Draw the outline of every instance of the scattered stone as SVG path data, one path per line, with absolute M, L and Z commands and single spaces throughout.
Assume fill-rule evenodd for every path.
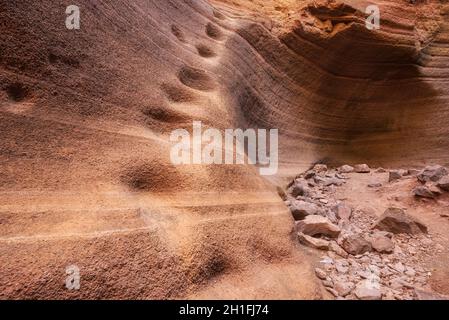
M 328 236 L 332 238 L 337 238 L 341 232 L 340 228 L 332 223 L 328 218 L 316 215 L 308 215 L 304 220 L 296 222 L 297 231 L 313 237 L 313 236 L 318 235 L 324 235 Z
M 416 276 L 416 272 L 413 268 L 409 267 L 407 267 L 406 266 L 405 271 L 404 273 L 408 276 L 410 277 L 414 277 Z
M 418 180 L 422 182 L 423 183 L 430 181 L 432 181 L 436 182 L 448 174 L 447 170 L 445 167 L 438 165 L 434 165 L 436 166 L 428 166 L 422 171 L 417 175 Z
M 329 292 L 336 297 L 338 297 L 338 292 L 332 288 L 330 287 L 325 287 L 328 292 Z
M 449 176 L 445 176 L 441 178 L 438 182 L 437 186 L 443 190 L 448 191 L 449 191 Z
M 414 169 L 411 169 L 407 170 L 408 172 L 407 176 L 408 175 L 412 176 L 416 176 L 421 172 L 418 170 Z
M 436 195 L 435 193 L 431 191 L 429 187 L 424 185 L 425 186 L 418 186 L 413 189 L 413 194 L 417 197 L 419 197 L 433 199 L 437 196 Z
M 328 256 L 324 256 L 322 260 L 320 260 L 320 263 L 326 265 L 332 265 L 334 262 L 334 260 Z
M 329 250 L 335 253 L 339 256 L 344 258 L 348 258 L 349 254 L 334 241 L 330 241 L 329 244 Z
M 408 234 L 414 234 L 427 233 L 427 227 L 422 223 L 416 219 L 409 215 L 402 209 L 398 208 L 390 207 L 384 213 L 378 220 L 374 226 L 375 229 L 391 232 L 395 234 L 405 233 Z
M 352 208 L 344 203 L 342 202 L 338 204 L 332 209 L 338 219 L 348 221 L 351 219 L 352 215 Z
M 367 185 L 369 186 L 367 187 L 372 188 L 378 188 L 382 187 L 382 183 L 371 183 Z
M 414 291 L 417 298 L 417 300 L 449 300 L 449 296 L 439 294 L 435 292 L 432 292 L 416 288 L 415 289 Z
M 312 237 L 302 233 L 298 233 L 298 238 L 300 242 L 301 243 L 309 247 L 321 250 L 328 250 L 329 246 L 329 241 L 322 239 Z
M 433 242 L 431 235 L 426 235 L 427 228 L 423 223 L 405 213 L 405 208 L 388 208 L 381 217 L 377 219 L 375 210 L 364 206 L 355 210 L 348 205 L 344 196 L 337 191 L 337 187 L 350 179 L 343 174 L 356 169 L 343 166 L 338 169 L 329 169 L 323 165 L 317 165 L 312 169 L 297 176 L 288 187 L 288 193 L 284 199 L 295 218 L 299 241 L 308 247 L 326 251 L 326 255 L 320 262 L 320 267 L 315 269 L 315 273 L 326 289 L 337 299 L 391 299 L 404 300 L 417 299 L 416 287 L 427 288 L 431 271 L 422 264 L 435 254 L 445 249 Z M 449 176 L 445 175 L 438 181 L 434 181 L 430 178 L 421 185 L 434 195 L 440 194 L 445 187 L 449 190 Z M 417 174 L 406 170 L 388 170 L 390 181 L 396 181 L 409 174 Z M 373 180 L 368 186 L 374 188 L 381 188 L 383 181 L 373 176 Z M 405 204 L 405 195 L 398 199 L 395 193 L 386 198 Z M 431 203 L 444 207 L 444 200 L 440 200 Z M 431 201 L 428 197 L 421 200 Z M 357 171 L 369 172 L 369 169 Z M 297 195 L 293 197 L 292 191 Z
M 327 165 L 323 164 L 316 164 L 313 168 L 312 170 L 317 173 L 324 172 L 328 171 L 328 169 Z
M 362 254 L 366 252 L 370 252 L 372 249 L 371 245 L 361 234 L 347 233 L 338 238 L 338 244 L 347 252 L 353 255 L 357 255 Z
M 314 179 L 315 183 L 322 185 L 326 187 L 334 185 L 337 186 L 342 186 L 345 181 L 341 179 L 339 179 L 335 177 L 325 177 L 315 176 Z
M 379 286 L 375 284 L 373 284 L 372 280 L 368 279 L 362 281 L 358 283 L 354 293 L 357 298 L 361 300 L 377 300 L 381 299 L 381 292 Z
M 380 167 L 374 172 L 379 173 L 383 173 L 387 172 L 387 170 L 381 167 Z
M 425 186 L 436 196 L 438 196 L 442 194 L 443 193 L 439 187 L 434 183 L 427 182 Z
M 338 273 L 343 274 L 344 274 L 348 273 L 349 269 L 349 266 L 346 260 L 337 260 L 335 263 L 335 268 Z
M 315 273 L 318 278 L 322 280 L 326 280 L 327 276 L 326 272 L 323 270 L 319 268 L 315 268 Z
M 350 173 L 354 172 L 354 167 L 353 167 L 349 165 L 344 165 L 340 167 L 337 170 L 341 173 Z
M 397 180 L 401 179 L 403 176 L 403 174 L 398 170 L 391 170 L 389 173 L 389 181 L 390 183 Z
M 336 173 L 335 176 L 336 178 L 344 180 L 350 179 L 348 177 L 340 173 Z
M 386 236 L 384 232 L 375 232 L 370 238 L 370 242 L 373 249 L 378 252 L 381 253 L 392 253 L 394 250 L 395 245 L 393 241 L 387 236 Z
M 306 179 L 310 179 L 314 177 L 315 177 L 316 174 L 317 173 L 311 170 L 307 171 L 304 175 L 305 180 Z
M 412 289 L 414 288 L 413 284 L 410 283 L 406 281 L 403 277 L 398 277 L 400 278 L 394 278 L 389 282 L 389 286 L 393 289 L 398 290 L 405 288 Z
M 293 216 L 296 221 L 301 220 L 305 218 L 310 215 L 314 215 L 318 214 L 319 210 L 319 207 L 315 204 L 299 200 L 300 201 L 293 201 L 290 206 L 290 209 Z
M 337 292 L 339 296 L 344 297 L 350 294 L 354 288 L 354 284 L 350 282 L 344 282 L 338 281 L 340 282 L 336 282 L 334 286 L 335 291 Z
M 391 265 L 391 268 L 402 274 L 405 270 L 405 266 L 400 262 L 397 263 L 393 265 Z
M 354 167 L 354 171 L 358 173 L 370 173 L 371 170 L 367 164 L 359 164 Z
M 290 194 L 294 197 L 303 196 L 308 196 L 310 192 L 310 188 L 308 187 L 308 183 L 306 180 L 298 179 L 297 178 L 294 183 L 290 190 Z
M 387 290 L 386 292 L 382 294 L 382 300 L 396 300 L 395 295 L 392 290 Z

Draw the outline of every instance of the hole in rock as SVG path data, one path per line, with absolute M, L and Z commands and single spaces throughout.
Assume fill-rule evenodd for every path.
M 18 102 L 22 101 L 26 98 L 28 97 L 29 93 L 28 89 L 24 87 L 24 85 L 20 83 L 13 83 L 9 85 L 8 85 L 6 89 L 9 98 L 14 101 Z

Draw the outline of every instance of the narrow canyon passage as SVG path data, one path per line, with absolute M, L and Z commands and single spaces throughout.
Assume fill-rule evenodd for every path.
M 250 298 L 318 299 L 330 297 L 315 276 L 314 257 L 297 242 L 294 219 L 279 194 L 295 176 L 321 162 L 333 168 L 345 164 L 369 163 L 371 167 L 400 168 L 421 168 L 428 164 L 449 165 L 449 3 L 445 1 L 373 1 L 382 11 L 380 30 L 368 30 L 365 25 L 367 1 L 311 1 L 307 0 L 253 1 L 202 0 L 132 1 L 77 1 L 81 11 L 81 30 L 68 30 L 64 23 L 66 2 L 22 0 L 18 3 L 0 0 L 0 136 L 0 255 L 4 258 L 0 266 L 0 298 L 90 298 L 97 299 Z M 177 129 L 191 130 L 193 121 L 201 121 L 206 128 L 279 129 L 279 170 L 275 176 L 261 176 L 257 167 L 249 165 L 174 165 L 170 160 L 170 133 Z M 67 267 L 74 264 L 81 270 L 81 290 L 68 291 L 64 285 Z

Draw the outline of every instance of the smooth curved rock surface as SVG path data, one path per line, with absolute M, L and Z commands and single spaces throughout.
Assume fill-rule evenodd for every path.
M 78 1 L 82 12 L 82 30 L 69 32 L 64 26 L 64 1 L 25 1 L 0 3 L 0 72 L 0 196 L 0 298 L 321 298 L 321 293 L 313 276 L 313 269 L 296 243 L 292 218 L 276 191 L 276 184 L 321 160 L 334 165 L 365 163 L 384 165 L 435 163 L 448 165 L 449 79 L 449 2 L 431 0 L 413 5 L 406 1 L 371 1 L 381 6 L 382 28 L 371 32 L 364 27 L 366 1 L 210 1 L 203 0 L 131 1 Z M 173 166 L 169 160 L 169 131 L 179 128 L 190 128 L 194 119 L 214 128 L 280 128 L 280 171 L 269 182 L 251 166 Z M 81 269 L 81 290 L 68 292 L 64 286 L 66 266 L 74 264 Z

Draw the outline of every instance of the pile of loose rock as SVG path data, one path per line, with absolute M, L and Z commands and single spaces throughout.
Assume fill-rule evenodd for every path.
M 345 202 L 337 199 L 335 195 L 336 189 L 346 183 L 349 178 L 348 173 L 368 173 L 372 170 L 365 164 L 352 167 L 347 165 L 334 169 L 328 169 L 326 165 L 318 164 L 312 169 L 296 177 L 288 187 L 286 202 L 295 220 L 299 240 L 303 245 L 326 252 L 315 272 L 327 290 L 338 299 L 417 299 L 426 287 L 431 271 L 425 267 L 423 262 L 433 255 L 437 249 L 424 224 L 406 213 L 403 209 L 390 207 L 379 218 L 372 213 L 355 210 Z M 448 186 L 447 173 L 443 167 L 436 166 L 427 168 L 420 172 L 400 171 L 390 171 L 390 182 L 415 174 L 422 185 L 418 186 L 427 188 L 433 193 Z M 418 196 L 415 188 L 414 193 Z
M 449 179 L 448 172 L 446 168 L 438 165 L 434 166 L 427 166 L 424 170 L 417 174 L 417 179 L 419 183 L 413 190 L 414 195 L 418 197 L 427 198 L 433 199 L 439 196 L 444 192 L 449 191 Z

